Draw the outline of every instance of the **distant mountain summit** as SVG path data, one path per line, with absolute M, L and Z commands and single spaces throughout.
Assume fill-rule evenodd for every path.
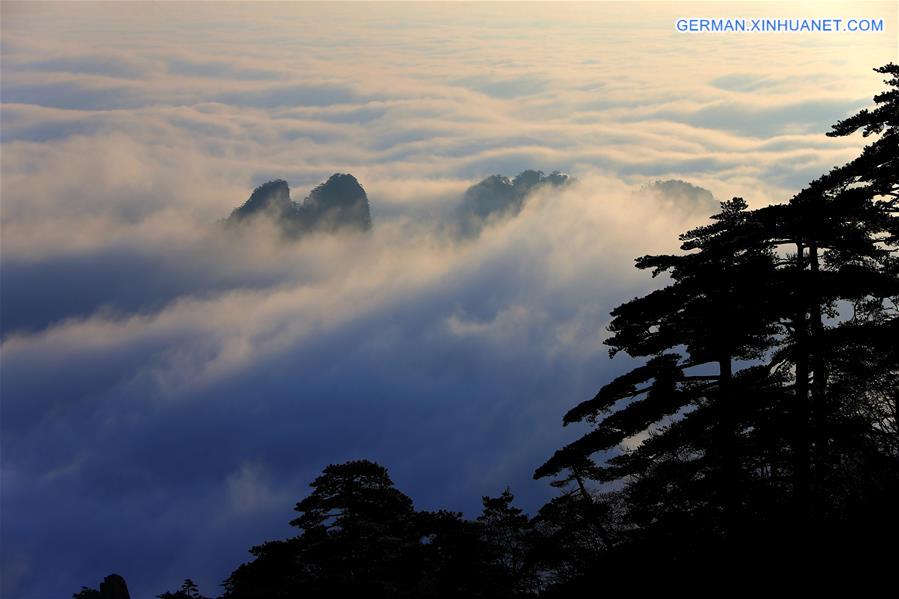
M 295 203 L 291 201 L 289 186 L 285 180 L 274 180 L 263 184 L 255 189 L 248 200 L 241 206 L 233 210 L 228 222 L 238 222 L 246 220 L 261 214 L 266 214 L 275 218 L 279 218 L 290 215 L 297 207 Z
M 642 187 L 641 192 L 652 194 L 673 201 L 684 209 L 697 209 L 713 211 L 717 209 L 718 203 L 714 196 L 709 190 L 682 180 L 670 179 L 666 180 L 657 180 Z
M 372 224 L 368 199 L 366 193 L 355 177 L 350 174 L 334 174 L 325 182 L 314 188 L 299 208 L 300 216 L 318 228 L 332 230 L 344 227 L 350 227 L 368 231 Z
M 312 231 L 323 231 L 332 232 L 343 229 L 366 231 L 372 227 L 369 203 L 366 193 L 355 177 L 350 174 L 336 173 L 325 182 L 315 187 L 301 204 L 291 200 L 289 186 L 285 180 L 274 180 L 257 187 L 243 205 L 233 210 L 226 222 L 230 225 L 237 225 L 261 217 L 270 218 L 280 226 L 285 235 L 295 237 Z
M 546 176 L 542 171 L 526 170 L 511 178 L 500 175 L 493 175 L 468 188 L 461 202 L 458 217 L 461 235 L 469 236 L 476 235 L 490 220 L 505 218 L 517 215 L 523 209 L 527 195 L 541 187 L 563 187 L 573 180 L 566 174 L 555 171 Z

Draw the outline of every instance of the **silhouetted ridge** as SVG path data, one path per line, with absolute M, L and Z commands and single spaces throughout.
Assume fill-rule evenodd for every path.
M 467 236 L 475 235 L 492 219 L 500 219 L 514 216 L 521 212 L 528 194 L 542 186 L 561 187 L 568 184 L 572 179 L 566 174 L 556 171 L 546 176 L 542 171 L 526 170 L 511 179 L 502 175 L 493 175 L 470 187 L 465 193 L 459 210 L 459 223 L 460 233 Z
M 230 225 L 239 224 L 260 216 L 274 219 L 286 236 L 295 237 L 307 232 L 320 231 L 334 232 L 340 229 L 352 229 L 366 231 L 371 228 L 370 209 L 366 193 L 355 177 L 350 174 L 334 174 L 325 182 L 315 187 L 301 204 L 291 201 L 288 183 L 282 180 L 274 180 L 257 187 L 243 205 L 235 209 L 227 220 Z

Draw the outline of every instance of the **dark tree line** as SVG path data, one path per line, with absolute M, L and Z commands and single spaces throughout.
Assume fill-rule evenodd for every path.
M 340 596 L 399 597 L 512 597 L 529 590 L 526 537 L 529 519 L 512 505 L 512 493 L 506 492 L 495 498 L 485 497 L 482 515 L 475 521 L 465 521 L 459 513 L 414 511 L 411 499 L 395 488 L 384 467 L 367 460 L 328 466 L 312 484 L 313 492 L 295 506 L 299 516 L 291 522 L 301 533 L 289 540 L 268 542 L 251 550 L 256 559 L 236 569 L 225 583 L 225 597 L 237 599 L 263 597 Z
M 226 598 L 355 596 L 378 597 L 496 597 L 553 596 L 620 586 L 636 572 L 690 572 L 720 568 L 739 570 L 759 566 L 784 571 L 832 565 L 845 569 L 881 563 L 895 567 L 899 521 L 899 178 L 899 66 L 891 64 L 875 70 L 888 76 L 889 90 L 874 97 L 876 106 L 835 124 L 829 136 L 860 134 L 874 139 L 858 157 L 812 182 L 786 203 L 751 209 L 741 197 L 723 203 L 709 224 L 681 234 L 681 253 L 638 257 L 635 265 L 665 279 L 665 286 L 614 308 L 607 341 L 612 356 L 620 352 L 645 361 L 566 413 L 562 423 L 589 422 L 590 432 L 557 451 L 534 475 L 550 479 L 561 492 L 531 519 L 514 506 L 511 492 L 484 498 L 482 515 L 472 522 L 457 513 L 415 511 L 411 499 L 395 488 L 384 468 L 367 460 L 329 466 L 312 484 L 312 493 L 296 505 L 298 535 L 252 548 L 253 559 L 237 568 L 224 583 Z M 164 599 L 198 599 L 199 591 L 189 579 L 179 591 L 160 595 Z

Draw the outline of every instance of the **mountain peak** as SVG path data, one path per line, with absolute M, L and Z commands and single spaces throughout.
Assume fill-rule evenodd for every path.
M 345 228 L 367 230 L 371 228 L 370 208 L 365 191 L 352 174 L 336 173 L 314 188 L 301 204 L 291 201 L 289 187 L 286 181 L 280 179 L 267 182 L 257 187 L 245 203 L 233 211 L 227 222 L 234 224 L 262 215 L 275 221 L 286 235 L 295 237 L 306 232 L 322 230 L 331 232 Z
M 669 179 L 665 180 L 657 180 L 643 186 L 641 190 L 672 201 L 683 207 L 695 207 L 705 209 L 714 210 L 718 205 L 717 201 L 712 193 L 707 189 L 679 179 Z
M 233 211 L 228 221 L 241 221 L 257 214 L 268 214 L 274 217 L 279 217 L 291 208 L 290 191 L 286 181 L 280 179 L 267 182 L 255 188 L 250 197 L 244 204 Z
M 488 177 L 468 188 L 461 203 L 459 216 L 461 233 L 467 236 L 476 235 L 489 220 L 514 216 L 522 210 L 528 195 L 533 191 L 544 186 L 561 187 L 571 182 L 571 178 L 566 174 L 556 171 L 546 176 L 543 171 L 529 169 L 521 172 L 513 178 L 497 174 Z
M 309 198 L 329 202 L 345 202 L 349 199 L 359 200 L 366 193 L 358 181 L 352 174 L 344 173 L 335 173 L 328 178 L 325 182 L 318 185 L 311 192 Z

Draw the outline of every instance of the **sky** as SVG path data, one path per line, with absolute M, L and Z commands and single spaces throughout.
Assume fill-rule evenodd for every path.
M 635 256 L 677 250 L 677 234 L 706 220 L 717 205 L 652 191 L 652 181 L 678 178 L 708 190 L 720 201 L 741 195 L 754 207 L 787 200 L 807 182 L 858 154 L 864 139 L 824 137 L 831 124 L 867 105 L 884 86 L 872 68 L 897 59 L 897 4 L 563 3 L 436 4 L 2 3 L 0 94 L 0 596 L 61 599 L 115 571 L 125 577 L 135 598 L 152 597 L 191 576 L 209 596 L 255 544 L 291 535 L 292 508 L 324 465 L 363 458 L 379 461 L 420 509 L 448 508 L 476 517 L 482 497 L 510 488 L 531 514 L 556 491 L 531 474 L 550 454 L 580 432 L 561 427 L 562 414 L 634 363 L 625 355 L 611 359 L 603 344 L 611 308 L 662 283 L 632 268 Z M 368 193 L 374 226 L 370 234 L 321 234 L 286 243 L 264 222 L 236 235 L 218 224 L 263 181 L 285 179 L 296 202 L 336 171 L 354 174 Z M 570 173 L 575 184 L 533 194 L 520 215 L 492 223 L 477 238 L 456 239 L 447 226 L 466 188 L 491 174 L 514 175 L 527 168 Z M 684 34 L 674 30 L 677 17 L 871 17 L 885 19 L 883 33 Z

